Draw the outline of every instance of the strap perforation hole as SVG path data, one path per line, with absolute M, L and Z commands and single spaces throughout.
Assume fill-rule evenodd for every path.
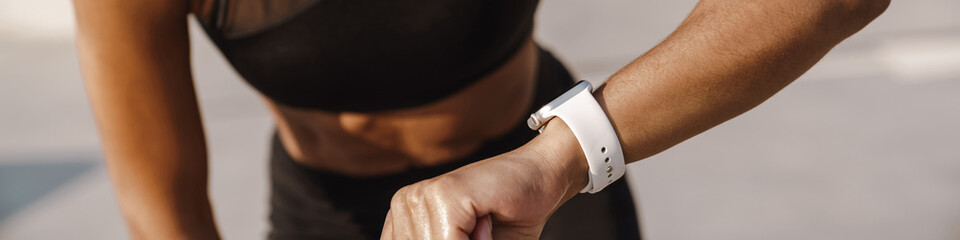
M 600 153 L 606 153 L 606 148 L 605 147 L 601 147 L 600 151 L 602 152 Z
M 610 161 L 610 158 L 608 157 L 606 158 L 605 158 L 604 162 L 607 163 L 611 162 Z

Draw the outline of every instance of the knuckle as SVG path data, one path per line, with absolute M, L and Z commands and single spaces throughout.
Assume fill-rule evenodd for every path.
M 406 199 L 407 192 L 406 187 L 399 189 L 396 193 L 395 192 L 391 200 L 391 208 L 397 208 L 401 206 Z

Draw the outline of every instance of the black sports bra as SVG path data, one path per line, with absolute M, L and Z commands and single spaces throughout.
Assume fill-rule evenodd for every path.
M 208 18 L 201 20 L 208 34 L 240 75 L 261 93 L 280 104 L 296 107 L 332 111 L 374 111 L 419 106 L 441 99 L 454 93 L 497 68 L 515 54 L 532 32 L 534 13 L 539 0 L 216 0 L 214 13 Z

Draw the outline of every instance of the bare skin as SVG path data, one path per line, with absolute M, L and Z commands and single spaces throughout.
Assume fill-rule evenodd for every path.
M 209 1 L 175 1 L 153 0 L 135 2 L 112 0 L 75 0 L 78 23 L 78 42 L 85 82 L 98 124 L 109 169 L 122 211 L 135 239 L 219 238 L 207 194 L 207 153 L 190 70 L 186 26 L 186 15 L 192 12 L 202 15 L 212 9 Z M 283 146 L 296 161 L 309 166 L 356 176 L 372 176 L 400 172 L 412 166 L 432 166 L 459 159 L 473 152 L 485 141 L 505 134 L 524 120 L 533 98 L 537 60 L 536 45 L 529 40 L 508 62 L 464 89 L 448 97 L 424 106 L 380 112 L 348 112 L 336 113 L 288 107 L 263 98 L 275 118 Z

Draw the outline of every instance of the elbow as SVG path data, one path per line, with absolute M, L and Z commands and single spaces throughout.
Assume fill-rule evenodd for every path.
M 872 21 L 878 17 L 886 10 L 890 3 L 890 0 L 820 0 L 815 5 L 817 10 L 813 12 L 818 17 L 813 17 L 811 24 L 822 33 L 828 36 L 838 37 L 842 39 L 851 35 L 863 28 Z
M 871 21 L 881 15 L 888 7 L 891 1 L 892 0 L 838 0 L 839 4 L 844 8 L 849 17 L 860 19 L 866 22 Z
M 831 6 L 826 9 L 842 22 L 852 26 L 858 30 L 881 15 L 888 7 L 891 1 L 892 0 L 829 0 L 830 4 L 826 5 Z

